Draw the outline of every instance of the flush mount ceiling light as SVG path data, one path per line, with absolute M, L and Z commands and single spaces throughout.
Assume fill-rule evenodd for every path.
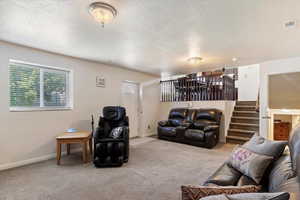
M 112 6 L 106 3 L 100 2 L 95 2 L 91 4 L 90 4 L 89 8 L 89 12 L 93 17 L 96 21 L 102 24 L 102 26 L 103 28 L 105 23 L 106 24 L 111 23 L 113 19 L 117 16 L 117 10 Z
M 236 62 L 237 60 L 237 58 L 235 57 L 231 59 L 233 60 L 231 61 Z
M 190 57 L 187 61 L 192 64 L 195 65 L 200 64 L 203 60 L 203 58 L 199 57 Z

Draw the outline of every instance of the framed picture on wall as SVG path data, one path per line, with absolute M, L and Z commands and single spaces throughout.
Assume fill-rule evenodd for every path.
M 100 76 L 97 76 L 96 79 L 96 87 L 103 87 L 104 89 L 105 85 L 105 78 Z

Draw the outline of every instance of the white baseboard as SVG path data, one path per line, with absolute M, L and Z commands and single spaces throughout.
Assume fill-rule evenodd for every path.
M 27 165 L 44 161 L 49 160 L 55 158 L 56 158 L 56 153 L 52 153 L 47 155 L 46 155 L 29 159 L 15 162 L 5 164 L 1 164 L 0 167 L 0 171 L 1 171 L 14 168 L 23 166 Z M 72 149 L 72 152 L 77 152 L 81 151 L 81 148 Z M 63 153 L 62 151 L 62 155 L 66 155 L 67 153 L 65 150 Z

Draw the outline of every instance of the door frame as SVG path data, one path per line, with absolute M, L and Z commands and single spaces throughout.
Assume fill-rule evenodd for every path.
M 142 98 L 141 83 L 139 82 L 127 80 L 124 80 L 123 79 L 122 84 L 125 83 L 133 84 L 137 86 L 138 90 L 138 103 L 137 110 L 138 118 L 137 127 L 138 125 L 137 130 L 138 132 L 136 137 L 142 137 L 141 130 L 141 126 L 142 118 L 141 120 L 142 114 Z M 122 91 L 121 92 L 121 105 L 123 104 L 123 100 Z M 134 136 L 133 138 L 135 138 Z

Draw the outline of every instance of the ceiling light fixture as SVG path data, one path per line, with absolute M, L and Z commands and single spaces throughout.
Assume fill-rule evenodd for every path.
M 237 60 L 237 58 L 235 57 L 231 59 L 233 60 L 231 61 L 236 62 Z
M 90 3 L 89 9 L 89 13 L 93 16 L 96 21 L 102 24 L 102 27 L 104 27 L 104 24 L 111 23 L 113 19 L 117 16 L 117 10 L 112 6 L 106 3 L 100 2 L 95 2 L 91 4 Z
M 203 58 L 199 57 L 190 57 L 187 61 L 192 64 L 195 65 L 200 64 L 203 60 Z

